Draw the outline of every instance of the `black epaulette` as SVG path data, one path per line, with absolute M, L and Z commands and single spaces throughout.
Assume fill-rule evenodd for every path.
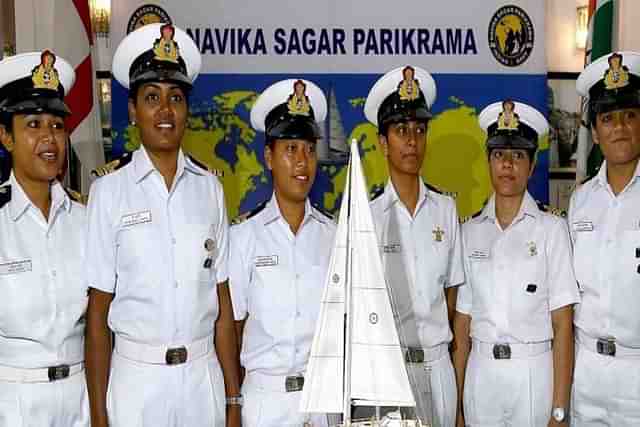
M 314 208 L 320 213 L 327 218 L 333 222 L 335 222 L 335 218 L 333 214 L 326 210 L 322 207 L 318 205 L 313 205 L 313 209 Z
M 370 194 L 370 201 L 372 201 L 378 198 L 384 194 L 384 186 L 374 186 Z
M 86 205 L 88 200 L 88 196 L 85 196 L 78 192 L 70 188 L 65 187 L 64 190 L 71 200 L 81 204 Z
M 482 214 L 484 207 L 472 215 L 461 217 L 459 219 L 460 224 L 463 224 L 470 220 L 478 217 Z
M 579 185 L 583 185 L 597 176 L 597 174 L 586 178 L 579 183 Z
M 121 168 L 131 162 L 132 158 L 132 153 L 128 152 L 118 159 L 112 161 L 91 171 L 91 174 L 95 177 L 101 177 L 109 174 Z
M 186 155 L 190 160 L 192 162 L 197 166 L 202 169 L 213 174 L 215 176 L 219 177 L 223 177 L 223 171 L 221 170 L 215 169 L 208 166 L 202 162 L 198 160 L 190 154 Z
M 457 197 L 457 192 L 451 192 L 443 191 L 433 186 L 426 182 L 424 182 L 426 188 L 436 193 L 451 197 L 454 199 L 458 198 Z
M 553 207 L 549 205 L 543 203 L 539 201 L 535 201 L 540 211 L 549 213 L 560 217 L 565 218 L 567 217 L 567 212 L 558 208 Z
M 240 224 L 256 215 L 260 212 L 266 207 L 267 203 L 267 201 L 261 203 L 255 208 L 254 209 L 239 215 L 236 217 L 231 221 L 231 225 L 236 225 Z
M 11 199 L 11 187 L 10 185 L 0 186 L 0 208 L 4 207 Z

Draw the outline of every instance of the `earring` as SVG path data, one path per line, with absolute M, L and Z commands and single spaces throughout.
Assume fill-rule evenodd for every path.
M 135 127 L 136 126 L 136 122 L 135 120 L 131 120 L 130 123 L 130 125 Z

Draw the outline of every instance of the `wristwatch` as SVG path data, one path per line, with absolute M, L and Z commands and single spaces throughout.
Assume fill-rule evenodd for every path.
M 558 422 L 562 422 L 565 421 L 566 417 L 566 412 L 565 408 L 559 407 L 555 407 L 552 411 L 552 416 L 554 420 Z
M 239 395 L 233 396 L 227 396 L 226 399 L 226 405 L 233 405 L 242 406 L 243 404 L 243 397 L 240 393 Z

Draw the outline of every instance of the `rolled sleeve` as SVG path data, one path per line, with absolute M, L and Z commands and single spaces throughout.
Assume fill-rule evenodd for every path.
M 105 189 L 105 181 L 97 180 L 91 187 L 89 198 L 87 214 L 87 260 L 85 267 L 87 286 L 109 293 L 115 293 L 117 280 L 116 261 L 116 250 L 115 227 L 109 213 L 112 213 L 111 193 Z
M 455 202 L 452 200 L 450 221 L 452 233 L 452 243 L 449 262 L 449 267 L 448 278 L 446 287 L 461 286 L 465 281 L 465 273 L 463 263 L 463 254 L 461 238 L 461 231 L 456 208 Z
M 575 304 L 580 302 L 580 296 L 578 287 L 574 272 L 572 260 L 572 249 L 570 241 L 569 232 L 565 221 L 558 218 L 554 223 L 548 240 L 547 257 L 549 261 L 548 275 L 549 287 L 549 309 L 552 311 L 565 306 Z
M 464 286 L 460 287 L 457 294 L 456 311 L 467 315 L 471 315 L 473 303 L 473 292 L 471 282 L 471 278 L 470 271 L 467 258 L 463 258 L 461 261 L 462 267 L 464 269 L 464 273 L 467 279 Z M 460 250 L 464 253 L 466 251 L 464 242 L 464 238 L 460 238 L 462 249 Z
M 244 232 L 243 227 L 239 226 L 233 226 L 230 230 L 229 259 L 229 283 L 235 320 L 244 320 L 248 312 L 248 290 L 250 278 L 246 255 L 248 249 L 246 239 L 243 238 Z
M 229 245 L 229 225 L 226 210 L 226 206 L 221 184 L 217 180 L 214 176 L 215 182 L 215 187 L 218 209 L 218 222 L 216 231 L 217 255 L 215 262 L 216 279 L 217 283 L 223 283 L 228 280 L 229 276 L 228 269 Z

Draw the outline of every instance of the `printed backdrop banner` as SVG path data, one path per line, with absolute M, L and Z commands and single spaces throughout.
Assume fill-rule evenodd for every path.
M 277 80 L 298 77 L 314 81 L 324 90 L 329 102 L 329 112 L 318 147 L 320 165 L 312 193 L 312 201 L 333 212 L 339 207 L 346 176 L 345 164 L 349 140 L 358 140 L 369 188 L 372 192 L 383 186 L 387 178 L 386 164 L 378 146 L 376 128 L 365 120 L 363 109 L 364 101 L 373 83 L 388 70 L 409 64 L 422 67 L 434 75 L 438 94 L 433 110 L 435 116 L 430 124 L 423 175 L 428 182 L 456 196 L 460 216 L 467 216 L 479 210 L 491 192 L 484 144 L 486 136 L 477 124 L 477 114 L 488 104 L 508 98 L 527 103 L 547 114 L 547 97 L 544 28 L 544 3 L 538 0 L 486 1 L 450 0 L 446 2 L 360 0 L 292 1 L 259 2 L 255 0 L 213 1 L 209 0 L 148 2 L 127 0 L 112 0 L 111 38 L 114 48 L 126 34 L 139 26 L 154 22 L 171 22 L 187 31 L 197 44 L 203 56 L 203 69 L 190 98 L 191 114 L 184 143 L 185 150 L 218 172 L 223 181 L 230 217 L 248 211 L 271 196 L 271 177 L 264 164 L 264 135 L 253 130 L 249 119 L 250 109 L 260 92 Z M 114 157 L 137 148 L 140 143 L 138 131 L 127 124 L 127 91 L 114 80 L 113 97 Z M 548 202 L 548 140 L 544 137 L 529 188 L 535 198 Z

